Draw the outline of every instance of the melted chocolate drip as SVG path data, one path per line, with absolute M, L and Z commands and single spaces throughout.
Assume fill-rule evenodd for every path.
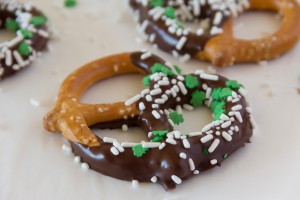
M 233 123 L 233 126 L 238 126 L 239 130 L 232 135 L 232 141 L 228 142 L 221 136 L 216 136 L 220 141 L 219 146 L 211 153 L 205 153 L 204 150 L 210 147 L 212 141 L 205 143 L 200 142 L 200 138 L 206 135 L 191 137 L 186 138 L 190 144 L 190 148 L 185 148 L 180 139 L 178 140 L 176 145 L 167 144 L 161 151 L 157 148 L 150 149 L 146 154 L 139 158 L 134 155 L 131 149 L 124 149 L 126 150 L 115 157 L 110 150 L 113 144 L 107 143 L 103 143 L 102 139 L 98 138 L 101 144 L 99 147 L 90 147 L 74 142 L 70 142 L 74 150 L 74 154 L 81 157 L 82 161 L 88 163 L 92 169 L 104 174 L 118 179 L 129 180 L 136 180 L 144 182 L 149 182 L 153 176 L 157 176 L 157 182 L 163 185 L 166 190 L 173 189 L 176 187 L 176 183 L 171 179 L 172 175 L 176 175 L 183 180 L 187 179 L 193 175 L 193 171 L 190 170 L 188 159 L 191 158 L 195 165 L 196 170 L 202 172 L 217 166 L 211 164 L 211 159 L 217 159 L 217 165 L 221 165 L 225 158 L 247 143 L 252 135 L 252 126 L 249 120 L 249 115 L 245 109 L 247 105 L 243 96 L 238 103 L 243 106 L 240 113 L 244 121 L 240 124 L 236 119 Z M 146 106 L 146 110 L 140 112 L 139 116 L 132 119 L 125 119 L 112 122 L 96 124 L 97 128 L 119 128 L 123 124 L 127 124 L 131 126 L 138 126 L 142 128 L 146 135 L 149 131 L 156 130 L 174 130 L 167 121 L 167 117 L 164 115 L 158 120 L 153 117 L 151 113 L 151 104 L 143 98 L 138 102 L 143 102 Z M 218 81 L 212 81 L 201 79 L 192 73 L 192 76 L 197 77 L 200 82 L 199 87 L 194 89 L 188 89 L 188 94 L 184 95 L 179 92 L 177 96 L 181 98 L 181 102 L 176 102 L 176 100 L 169 95 L 169 100 L 158 109 L 173 108 L 177 105 L 189 104 L 192 92 L 197 89 L 200 90 L 203 83 L 207 84 L 210 88 L 225 87 L 227 79 L 220 76 Z M 149 69 L 156 63 L 165 64 L 160 58 L 153 56 L 145 60 L 141 60 L 141 53 L 132 53 L 132 63 L 141 68 L 149 74 L 151 70 Z M 225 106 L 226 113 L 228 113 L 234 103 L 228 102 Z M 184 160 L 178 155 L 184 152 L 188 157 Z M 161 86 L 163 93 L 172 86 Z M 151 82 L 150 89 L 153 89 L 154 82 Z M 159 97 L 154 95 L 153 100 Z M 169 77 L 170 80 L 176 77 Z M 216 131 L 213 127 L 211 130 Z M 220 130 L 225 132 L 225 129 Z

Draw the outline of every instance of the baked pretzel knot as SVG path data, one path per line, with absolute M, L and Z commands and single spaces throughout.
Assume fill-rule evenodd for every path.
M 135 0 L 130 0 L 130 4 L 140 25 L 139 30 L 145 38 L 161 49 L 171 54 L 175 57 L 179 57 L 184 61 L 192 57 L 211 62 L 217 66 L 223 67 L 231 65 L 235 63 L 254 62 L 275 58 L 288 51 L 295 45 L 299 38 L 300 32 L 300 10 L 299 3 L 295 0 L 216 0 L 214 1 L 190 0 L 177 1 L 173 0 L 151 0 L 147 1 Z M 283 19 L 280 28 L 273 34 L 262 38 L 250 40 L 238 39 L 233 36 L 233 17 L 236 17 L 240 12 L 251 10 L 274 11 L 279 13 Z M 201 22 L 198 29 L 194 32 L 187 28 L 180 22 Z
M 197 71 L 192 74 L 182 75 L 180 69 L 147 52 L 136 52 L 116 55 L 100 59 L 83 66 L 68 76 L 61 86 L 56 106 L 44 119 L 44 125 L 47 130 L 54 132 L 60 132 L 69 140 L 75 155 L 80 157 L 82 162 L 86 163 L 93 169 L 103 174 L 125 180 L 136 180 L 146 182 L 157 182 L 161 184 L 167 189 L 173 189 L 184 180 L 192 176 L 221 164 L 230 155 L 249 141 L 253 131 L 253 120 L 250 115 L 251 110 L 245 99 L 245 89 L 236 81 L 227 79 L 215 74 L 207 74 L 202 71 Z M 80 97 L 85 90 L 97 81 L 117 75 L 128 73 L 139 73 L 147 75 L 143 80 L 143 84 L 150 87 L 124 102 L 108 104 L 86 104 L 80 103 Z M 214 120 L 199 131 L 186 133 L 176 130 L 176 126 L 184 121 L 182 110 L 191 110 L 202 105 L 209 107 L 212 111 Z M 126 130 L 128 126 L 138 126 L 147 134 L 149 141 L 137 143 L 127 142 L 119 142 L 115 139 L 107 137 L 101 138 L 92 133 L 89 127 L 93 126 L 99 128 L 122 128 Z

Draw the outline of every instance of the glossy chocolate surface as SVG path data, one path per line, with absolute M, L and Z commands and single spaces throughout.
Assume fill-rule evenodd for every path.
M 228 142 L 221 136 L 214 135 L 214 137 L 219 139 L 220 143 L 216 149 L 211 153 L 205 153 L 205 149 L 208 149 L 214 140 L 204 143 L 199 140 L 209 134 L 204 133 L 200 136 L 188 137 L 187 139 L 191 148 L 186 148 L 183 144 L 182 139 L 176 139 L 176 145 L 167 143 L 163 149 L 153 148 L 141 157 L 135 157 L 130 147 L 124 149 L 126 150 L 118 155 L 113 155 L 111 151 L 112 143 L 104 143 L 102 139 L 98 138 L 102 144 L 98 147 L 88 147 L 78 143 L 70 142 L 76 156 L 80 156 L 83 162 L 88 163 L 92 169 L 109 176 L 125 180 L 136 180 L 144 182 L 150 182 L 152 177 L 157 177 L 157 182 L 163 185 L 166 190 L 175 188 L 176 184 L 171 177 L 175 175 L 184 181 L 198 172 L 202 172 L 221 164 L 230 155 L 246 143 L 250 142 L 250 137 L 252 136 L 253 128 L 250 122 L 250 114 L 246 111 L 247 103 L 243 96 L 237 92 L 241 97 L 238 104 L 242 106 L 240 113 L 244 123 L 241 123 L 236 120 L 232 121 L 232 126 L 238 126 L 238 131 L 234 132 L 232 136 L 232 141 Z M 99 124 L 94 126 L 101 129 L 112 128 L 119 128 L 124 124 L 131 126 L 139 126 L 147 135 L 149 131 L 162 130 L 168 130 L 172 132 L 173 128 L 169 123 L 166 115 L 162 114 L 160 120 L 156 119 L 151 113 L 151 104 L 143 98 L 138 102 L 142 102 L 147 106 L 145 110 L 140 112 L 140 115 L 134 118 Z M 178 103 L 170 94 L 168 101 L 160 106 L 157 110 L 169 108 L 175 109 L 176 105 L 190 104 L 191 93 L 197 89 L 202 90 L 201 85 L 206 84 L 210 88 L 225 87 L 226 78 L 219 76 L 219 80 L 215 81 L 207 80 L 200 78 L 195 74 L 191 75 L 197 77 L 200 83 L 199 87 L 192 89 L 188 89 L 188 94 L 184 95 L 179 92 L 178 95 L 181 99 Z M 138 52 L 131 55 L 132 61 L 136 66 L 143 69 L 149 74 L 152 66 L 156 63 L 165 64 L 160 58 L 153 56 L 144 60 L 140 59 L 142 53 Z M 225 106 L 226 113 L 230 112 L 230 109 L 237 103 L 227 102 Z M 189 158 L 193 161 L 196 169 L 191 169 Z M 162 91 L 170 90 L 170 86 L 162 86 Z M 180 153 L 186 153 L 187 159 L 180 158 Z M 152 80 L 149 90 L 152 90 L 155 84 Z M 230 127 L 219 130 L 222 131 L 228 131 Z M 159 95 L 153 95 L 153 99 L 159 98 Z M 214 126 L 211 130 L 215 133 L 217 131 Z M 217 164 L 210 163 L 215 159 L 217 160 Z M 171 80 L 175 77 L 167 77 Z M 153 138 L 149 137 L 149 141 Z

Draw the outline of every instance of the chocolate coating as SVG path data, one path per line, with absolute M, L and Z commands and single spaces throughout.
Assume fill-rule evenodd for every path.
M 152 177 L 157 177 L 157 182 L 163 185 L 166 190 L 174 189 L 176 184 L 172 176 L 177 176 L 183 181 L 195 174 L 195 170 L 202 172 L 217 166 L 210 161 L 217 159 L 217 165 L 221 165 L 224 160 L 234 152 L 246 143 L 250 142 L 250 137 L 252 136 L 253 128 L 250 121 L 250 115 L 246 110 L 247 102 L 237 90 L 236 92 L 240 99 L 238 103 L 243 108 L 239 111 L 243 121 L 241 124 L 236 118 L 231 123 L 232 126 L 237 126 L 238 130 L 232 134 L 232 141 L 225 140 L 221 135 L 213 135 L 215 140 L 217 138 L 220 142 L 216 149 L 210 153 L 205 153 L 205 149 L 209 149 L 214 141 L 200 142 L 200 139 L 210 134 L 207 133 L 197 136 L 187 137 L 190 147 L 188 148 L 184 145 L 182 139 L 174 139 L 177 143 L 174 145 L 166 142 L 164 149 L 152 148 L 145 154 L 141 157 L 136 157 L 130 149 L 126 149 L 118 155 L 113 155 L 111 151 L 112 144 L 103 142 L 101 138 L 97 137 L 101 144 L 99 147 L 89 147 L 79 143 L 69 142 L 74 150 L 74 154 L 81 157 L 82 161 L 88 163 L 92 169 L 105 175 L 124 180 L 136 180 L 149 183 Z M 160 130 L 165 130 L 172 131 L 173 127 L 170 124 L 166 115 L 161 113 L 161 119 L 156 119 L 150 112 L 154 110 L 160 111 L 169 108 L 175 109 L 176 105 L 190 104 L 191 94 L 196 90 L 203 90 L 201 86 L 205 84 L 209 87 L 213 88 L 226 87 L 226 78 L 219 76 L 218 81 L 206 80 L 195 74 L 190 74 L 198 79 L 200 83 L 196 88 L 188 89 L 186 95 L 178 91 L 178 96 L 181 100 L 178 102 L 170 94 L 168 100 L 156 109 L 151 109 L 151 103 L 142 97 L 136 104 L 144 103 L 146 108 L 136 117 L 112 122 L 96 124 L 97 128 L 119 128 L 123 124 L 127 124 L 131 126 L 137 126 L 143 129 L 146 134 L 151 131 Z M 138 67 L 142 69 L 148 74 L 151 72 L 151 67 L 156 63 L 165 64 L 162 60 L 156 56 L 152 56 L 144 60 L 140 58 L 142 53 L 138 52 L 131 55 L 132 62 Z M 229 113 L 236 103 L 230 102 L 226 102 L 225 107 L 225 113 Z M 170 85 L 160 86 L 163 94 L 172 87 Z M 189 164 L 189 160 L 193 161 L 196 169 L 191 169 L 191 165 Z M 180 158 L 180 153 L 186 153 L 187 159 Z M 151 80 L 150 90 L 154 89 L 155 82 Z M 217 126 L 211 128 L 214 134 L 218 131 Z M 229 131 L 231 127 L 224 127 L 220 131 Z M 159 95 L 153 95 L 153 101 L 161 96 Z M 172 76 L 167 79 L 169 80 L 177 78 L 177 76 Z M 149 140 L 153 139 L 150 136 Z
M 206 29 L 203 29 L 203 33 L 199 35 L 190 31 L 188 34 L 182 34 L 172 33 L 169 29 L 170 25 L 167 25 L 165 16 L 161 17 L 158 19 L 154 19 L 153 15 L 149 13 L 155 8 L 148 2 L 147 5 L 143 5 L 143 3 L 137 0 L 130 0 L 129 5 L 139 17 L 137 23 L 142 24 L 147 21 L 148 23 L 144 30 L 144 34 L 149 35 L 155 35 L 155 39 L 152 42 L 158 46 L 162 50 L 172 54 L 174 50 L 175 51 L 182 55 L 188 54 L 192 57 L 196 55 L 198 52 L 202 51 L 206 44 L 216 34 L 211 34 L 212 27 L 221 28 L 226 20 L 229 18 L 230 14 L 229 10 L 225 11 L 227 9 L 213 8 L 217 3 L 213 3 L 211 4 L 207 2 L 203 5 L 198 4 L 199 14 L 195 14 L 195 13 L 189 10 L 193 8 L 188 0 L 184 0 L 181 5 L 175 1 L 171 0 L 164 1 L 162 8 L 166 8 L 174 4 L 173 8 L 177 10 L 181 9 L 182 5 L 187 9 L 191 18 L 186 20 L 190 23 L 196 22 L 209 19 L 208 26 L 210 26 Z M 176 49 L 176 46 L 180 40 L 182 36 L 187 38 L 185 45 L 180 49 Z M 218 13 L 221 13 L 222 17 L 220 21 L 216 24 L 212 23 Z M 180 14 L 177 18 L 181 19 Z M 182 28 L 183 31 L 186 28 Z
M 16 42 L 10 46 L 7 45 L 7 43 L 15 39 L 15 38 L 9 41 L 4 42 L 0 44 L 0 80 L 12 75 L 30 65 L 31 62 L 37 57 L 37 53 L 45 49 L 48 41 L 48 33 L 46 25 L 33 26 L 29 21 L 29 25 L 22 25 L 20 21 L 23 20 L 25 15 L 36 17 L 45 16 L 41 11 L 27 3 L 22 4 L 14 2 L 0 2 L 0 29 L 4 29 L 7 20 L 15 20 L 18 24 L 19 28 L 25 29 L 27 30 L 31 29 L 32 38 L 24 38 L 20 41 Z M 18 52 L 18 47 L 23 40 L 30 46 L 31 50 L 30 55 L 20 55 L 22 60 L 21 64 L 13 53 L 14 51 Z M 7 58 L 6 51 L 11 51 L 11 64 L 6 63 Z M 47 34 L 47 36 L 38 33 L 42 32 Z M 18 32 L 17 35 L 21 35 Z

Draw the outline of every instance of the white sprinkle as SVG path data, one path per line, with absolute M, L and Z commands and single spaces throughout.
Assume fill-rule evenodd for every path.
M 80 163 L 81 159 L 80 156 L 75 156 L 74 161 L 76 163 Z
M 145 148 L 157 148 L 162 144 L 159 142 L 146 142 L 142 144 L 142 147 Z
M 193 137 L 202 135 L 202 132 L 192 132 L 188 134 L 189 137 Z
M 198 28 L 200 29 L 197 29 L 196 34 L 198 36 L 200 36 L 204 34 L 204 30 L 202 28 Z
M 210 33 L 211 35 L 215 35 L 223 33 L 223 29 L 216 26 L 213 26 L 211 29 Z
M 226 128 L 230 126 L 231 125 L 231 121 L 227 121 L 221 124 L 221 128 Z
M 205 143 L 213 139 L 213 135 L 207 135 L 203 137 L 199 140 L 203 143 Z
M 119 155 L 119 152 L 116 147 L 115 148 L 114 146 L 110 148 L 111 153 L 115 155 Z
M 233 103 L 237 103 L 240 99 L 238 98 L 236 98 L 232 100 Z
M 229 135 L 233 135 L 233 131 L 232 130 L 228 130 Z
M 206 97 L 207 99 L 211 96 L 212 88 L 208 87 L 206 91 Z
M 247 92 L 244 88 L 240 88 L 238 91 L 242 94 L 242 96 L 246 97 L 247 93 Z
M 229 142 L 233 139 L 232 138 L 231 135 L 224 131 L 222 133 L 223 138 Z
M 175 138 L 178 139 L 182 138 L 181 137 L 181 135 L 179 131 L 172 131 L 172 133 L 173 133 Z
M 146 99 L 148 102 L 152 101 L 152 96 L 148 95 L 146 95 Z
M 114 141 L 113 144 L 118 150 L 120 152 L 124 152 L 124 149 L 118 141 Z
M 198 170 L 194 170 L 193 173 L 195 175 L 196 175 L 200 173 Z
M 217 160 L 215 159 L 214 159 L 210 161 L 211 165 L 213 165 L 217 164 Z
M 142 97 L 149 93 L 150 91 L 150 89 L 146 88 L 148 89 L 145 89 L 141 91 L 141 95 Z
M 146 52 L 141 55 L 141 60 L 145 60 L 150 57 L 152 56 L 151 52 Z
M 171 144 L 176 145 L 178 143 L 172 138 L 168 138 L 167 137 L 166 142 Z
M 141 111 L 145 110 L 145 104 L 142 102 L 140 102 L 139 105 L 139 110 Z
M 72 152 L 72 148 L 71 147 L 64 144 L 62 146 L 62 150 L 66 152 L 71 153 Z
M 182 109 L 180 105 L 177 105 L 176 107 L 176 111 L 180 114 L 182 114 Z
M 145 32 L 146 29 L 149 23 L 148 20 L 144 20 L 141 26 L 140 27 L 139 31 L 141 32 Z
M 237 111 L 242 109 L 242 106 L 241 105 L 238 105 L 234 106 L 230 109 L 233 111 Z
M 220 131 L 216 131 L 215 135 L 216 134 L 218 136 L 220 136 L 221 132 L 220 134 Z
M 124 124 L 122 126 L 122 131 L 124 131 L 124 132 L 128 131 L 128 125 Z
M 192 159 L 190 157 L 188 160 L 190 168 L 190 171 L 194 171 L 195 169 L 195 165 Z
M 187 158 L 187 155 L 184 153 L 182 152 L 179 154 L 180 158 L 185 159 Z
M 156 183 L 157 182 L 157 178 L 158 177 L 154 176 L 151 178 L 151 182 Z
M 253 117 L 251 115 L 249 118 L 251 124 L 254 130 L 255 129 L 257 128 L 257 125 Z
M 162 91 L 160 88 L 155 89 L 150 91 L 150 95 L 152 95 L 152 96 L 160 94 Z
M 171 177 L 173 181 L 177 184 L 181 184 L 182 182 L 182 180 L 178 177 L 179 176 L 173 175 Z
M 215 15 L 213 23 L 215 25 L 219 25 L 221 23 L 222 19 L 222 13 L 221 12 L 217 12 Z
M 203 126 L 202 132 L 206 132 L 210 130 L 212 127 L 212 126 L 213 125 L 210 124 L 206 125 L 204 128 Z
M 160 119 L 161 117 L 161 116 L 155 109 L 154 111 L 153 109 L 152 114 L 156 119 Z
M 164 104 L 165 102 L 165 100 L 163 99 L 155 99 L 155 103 L 160 104 Z
M 191 111 L 195 108 L 194 107 L 188 104 L 184 104 L 183 107 L 185 109 Z
M 234 127 L 236 132 L 239 132 L 239 128 L 240 127 L 236 126 Z
M 220 119 L 225 121 L 229 120 L 229 117 L 227 115 L 223 114 L 220 116 Z
M 182 92 L 183 95 L 186 95 L 187 94 L 187 90 L 183 83 L 180 81 L 177 83 L 179 87 L 181 92 Z
M 184 63 L 190 60 L 191 59 L 191 55 L 187 54 L 185 54 L 179 58 L 179 61 L 182 63 Z
M 116 141 L 116 139 L 107 137 L 104 137 L 103 140 L 104 143 L 114 143 L 112 142 Z
M 243 119 L 240 113 L 241 112 L 235 112 L 235 115 L 239 122 L 242 123 L 243 121 Z
M 89 169 L 89 165 L 86 163 L 82 163 L 81 166 L 82 169 L 87 170 Z
M 141 99 L 141 95 L 139 94 L 137 95 L 136 95 L 133 97 L 127 100 L 125 103 L 126 106 L 129 106 Z
M 215 81 L 219 80 L 219 76 L 210 74 L 202 73 L 200 74 L 200 78 L 207 80 Z
M 162 81 L 158 81 L 158 84 L 162 86 L 168 86 L 170 84 L 169 81 L 161 80 Z
M 136 180 L 132 180 L 132 185 L 135 189 L 136 188 L 139 186 L 139 182 Z
M 21 42 L 24 38 L 22 35 L 18 35 L 18 36 L 11 40 L 7 42 L 7 46 L 10 48 Z
M 49 38 L 49 33 L 47 31 L 40 29 L 37 31 L 39 35 L 45 38 Z
M 190 148 L 190 144 L 188 140 L 186 139 L 181 140 L 183 141 L 183 146 L 186 148 Z
M 181 98 L 179 97 L 177 97 L 176 100 L 178 102 L 180 102 Z
M 11 66 L 12 64 L 12 55 L 11 50 L 6 50 L 5 53 L 5 63 L 7 66 Z
M 175 127 L 175 126 L 174 122 L 170 119 L 168 119 L 169 124 L 173 127 Z
M 219 139 L 215 139 L 211 145 L 208 150 L 210 154 L 211 153 L 214 152 L 214 151 L 218 146 L 220 142 L 220 140 Z
M 172 89 L 174 89 L 177 94 L 179 91 L 180 91 L 178 86 L 176 85 L 174 85 Z
M 178 50 L 181 50 L 187 41 L 187 37 L 183 36 L 183 38 L 182 36 L 176 45 L 176 49 Z
M 124 143 L 121 143 L 121 146 L 125 148 L 129 148 L 137 145 L 138 143 L 122 142 Z
M 160 144 L 159 149 L 160 150 L 162 150 L 166 145 L 164 142 Z
M 250 107 L 246 107 L 246 111 L 251 114 L 253 111 L 254 110 Z

